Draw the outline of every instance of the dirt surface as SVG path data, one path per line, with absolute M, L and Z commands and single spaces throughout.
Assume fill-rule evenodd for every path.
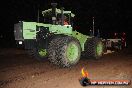
M 81 58 L 78 64 L 70 68 L 60 68 L 56 66 L 51 64 L 48 60 L 43 61 L 45 62 L 40 62 L 27 55 L 25 51 L 24 50 L 16 49 L 0 49 L 0 88 L 83 88 L 80 84 L 78 79 L 81 77 L 81 68 L 83 67 L 87 69 L 89 73 L 89 78 L 92 79 L 107 79 L 125 79 L 132 80 L 132 54 L 130 49 L 127 49 L 120 52 L 116 52 L 111 54 L 104 55 L 101 59 L 98 60 Z M 132 85 L 128 85 L 130 86 L 88 86 L 85 88 L 132 88 Z

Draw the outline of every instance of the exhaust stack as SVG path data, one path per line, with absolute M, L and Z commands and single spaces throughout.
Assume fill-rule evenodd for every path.
M 51 3 L 52 9 L 52 23 L 55 24 L 56 24 L 56 9 L 57 3 Z

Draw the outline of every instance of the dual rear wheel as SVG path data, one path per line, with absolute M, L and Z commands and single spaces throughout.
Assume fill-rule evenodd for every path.
M 81 53 L 81 49 L 80 44 L 78 40 L 72 37 L 67 36 L 65 37 L 60 37 L 52 40 L 49 45 L 48 50 L 48 57 L 50 61 L 54 64 L 64 67 L 69 67 L 76 64 L 79 60 L 80 58 Z
M 55 64 L 62 67 L 69 67 L 73 65 L 77 64 L 78 60 L 79 61 L 81 54 L 81 47 L 80 43 L 76 38 L 68 36 L 64 36 L 62 37 L 57 37 L 53 39 L 49 42 L 48 48 L 47 50 L 40 48 L 38 48 L 38 47 L 32 50 L 32 55 L 39 60 L 44 60 L 45 57 L 48 57 L 48 60 L 54 64 Z M 100 40 L 96 38 L 91 38 L 93 39 L 88 39 L 86 43 L 85 44 L 85 56 L 87 57 L 91 57 L 98 58 L 102 56 L 103 49 L 103 45 L 101 41 L 102 40 Z

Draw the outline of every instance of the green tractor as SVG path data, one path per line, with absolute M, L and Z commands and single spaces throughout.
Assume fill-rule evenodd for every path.
M 36 59 L 41 60 L 45 60 L 45 58 L 48 58 L 49 61 L 59 66 L 65 67 L 69 67 L 76 64 L 79 60 L 82 54 L 87 57 L 92 57 L 97 59 L 101 57 L 103 53 L 103 45 L 102 40 L 93 36 L 90 36 L 84 35 L 76 31 L 73 31 L 72 19 L 73 19 L 75 15 L 69 11 L 64 11 L 64 9 L 63 8 L 59 9 L 56 8 L 57 4 L 58 3 L 52 3 L 52 8 L 44 11 L 42 11 L 43 18 L 43 22 L 42 23 L 38 22 L 29 22 L 21 21 L 18 23 L 14 25 L 14 33 L 16 42 L 20 45 L 24 45 L 24 47 L 28 52 L 28 53 L 36 58 Z M 68 23 L 66 24 L 65 25 L 65 20 Z

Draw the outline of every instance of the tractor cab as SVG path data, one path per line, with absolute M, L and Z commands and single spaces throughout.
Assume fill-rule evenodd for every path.
M 52 8 L 44 11 L 42 11 L 42 14 L 44 19 L 44 23 L 52 24 L 55 25 L 59 25 L 66 26 L 67 25 L 72 26 L 73 25 L 72 20 L 75 15 L 72 13 L 70 12 L 72 11 L 64 11 L 64 10 L 63 6 L 61 9 L 57 9 L 56 6 L 58 4 L 55 3 L 50 4 L 52 5 Z

